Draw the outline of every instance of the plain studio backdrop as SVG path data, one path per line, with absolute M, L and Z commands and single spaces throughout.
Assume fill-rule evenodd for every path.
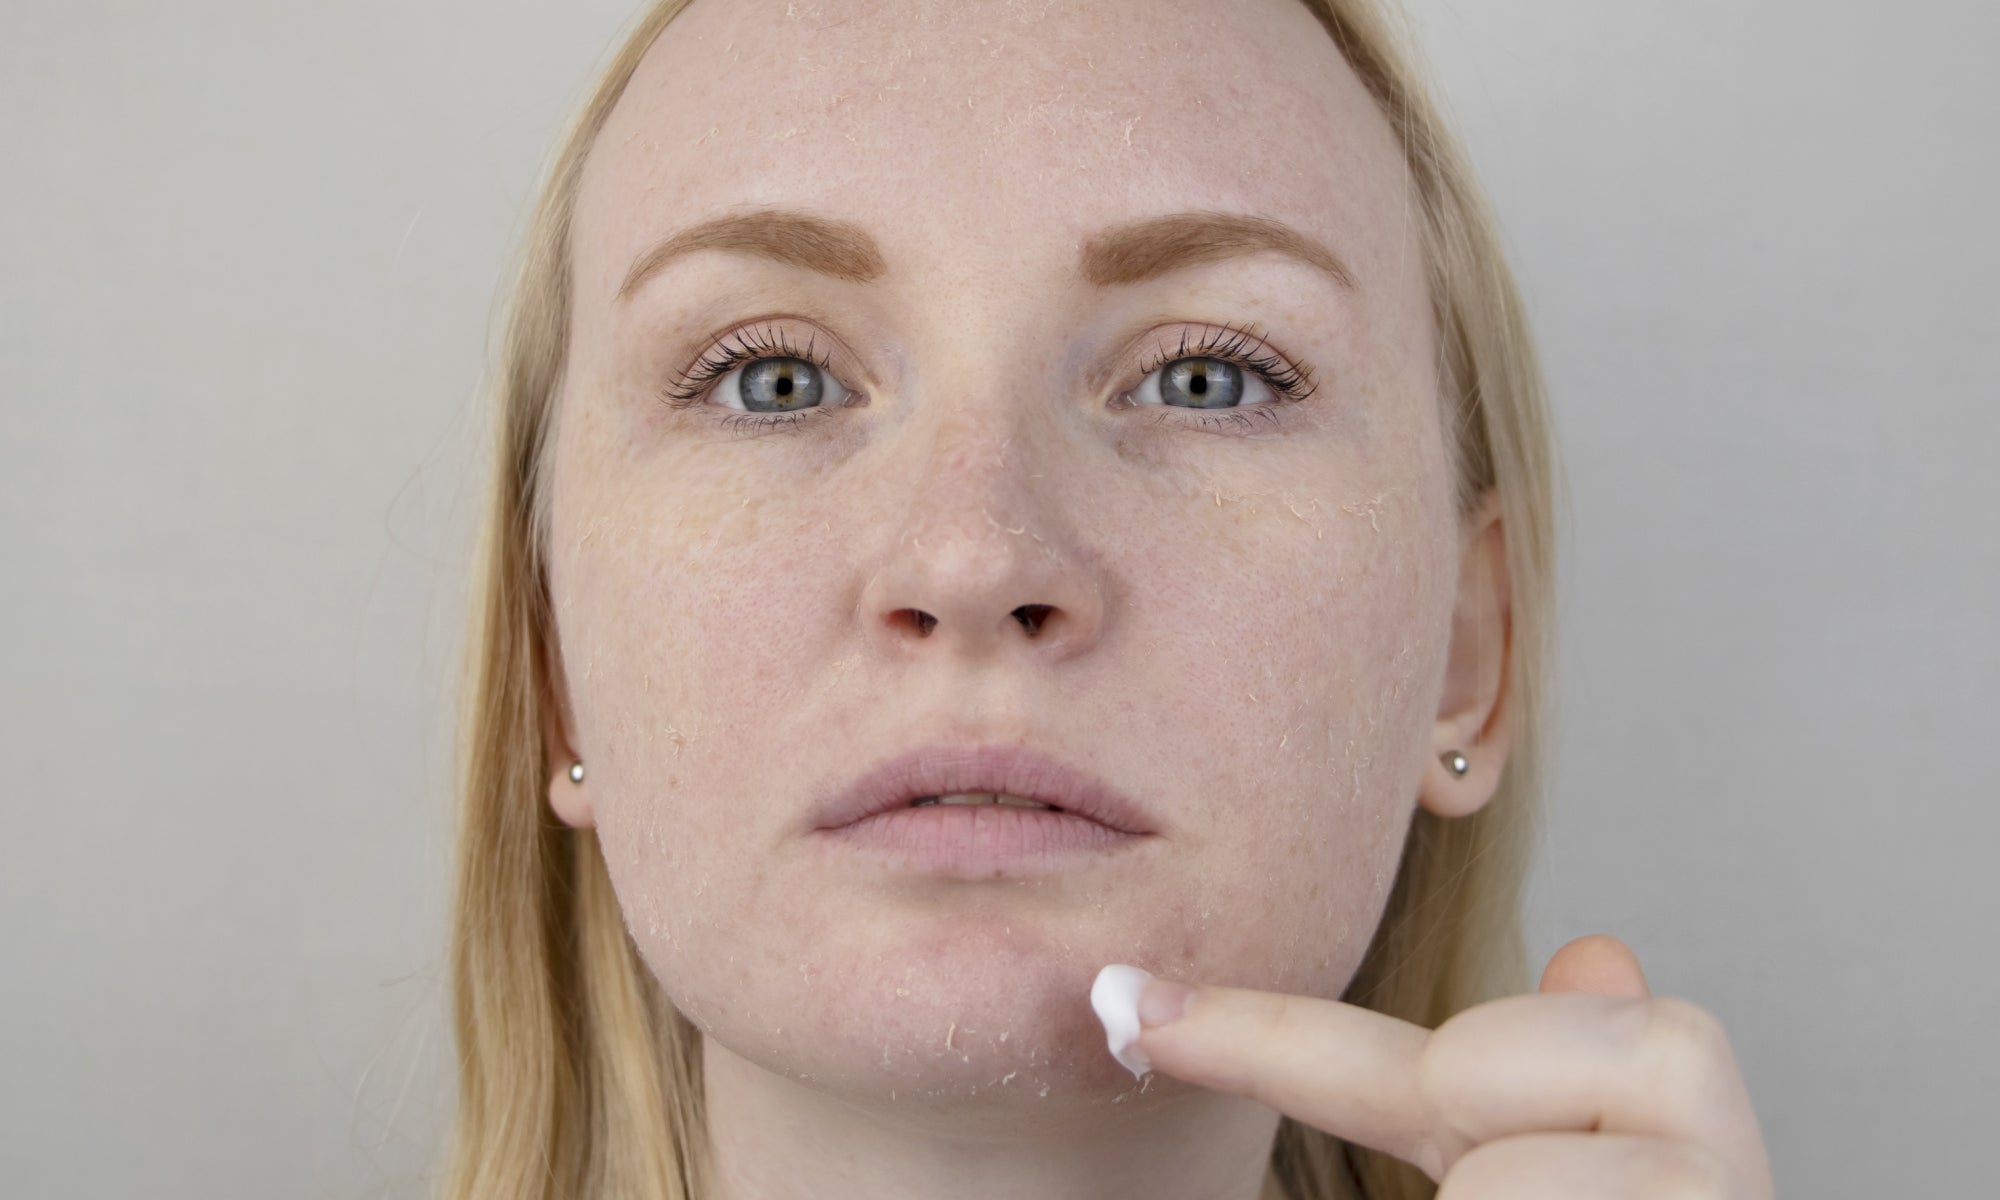
M 0 838 L 0 1189 L 15 1197 L 418 1197 L 450 1104 L 446 961 L 453 688 L 486 411 L 476 399 L 494 296 L 558 128 L 635 10 L 625 2 L 137 3 L 10 0 L 0 10 L 0 496 L 7 836 Z M 1493 196 L 1543 350 L 1567 468 L 1555 778 L 1528 911 L 1535 967 L 1571 936 L 1606 930 L 1635 946 L 1656 989 L 1710 1006 L 1729 1028 L 1788 1196 L 1970 1195 L 1989 1185 L 2000 1068 L 1995 729 L 2000 729 L 2000 399 L 1998 7 L 1980 0 L 1903 5 L 1747 0 L 1424 0 L 1414 11 L 1438 86 Z

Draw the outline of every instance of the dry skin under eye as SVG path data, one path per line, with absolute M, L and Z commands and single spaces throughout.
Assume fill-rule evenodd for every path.
M 1163 405 L 1143 405 L 1163 409 L 1151 419 L 1155 425 L 1179 425 L 1211 429 L 1226 426 L 1247 430 L 1260 421 L 1274 426 L 1282 423 L 1276 407 L 1305 400 L 1317 390 L 1312 371 L 1273 352 L 1256 352 L 1249 347 L 1253 335 L 1245 330 L 1225 325 L 1204 327 L 1202 336 L 1191 344 L 1186 330 L 1172 351 L 1161 350 L 1143 370 L 1142 377 L 1184 360 L 1203 359 L 1224 362 L 1253 374 L 1270 387 L 1277 398 L 1275 403 L 1206 410 Z M 815 353 L 816 337 L 802 349 L 794 347 L 782 331 L 767 326 L 728 335 L 662 392 L 664 401 L 676 410 L 702 406 L 713 382 L 740 366 L 768 359 L 789 359 L 808 362 L 818 369 L 831 372 L 829 358 Z M 835 406 L 816 406 L 812 409 L 783 413 L 752 413 L 727 409 L 717 419 L 724 429 L 754 433 L 780 426 L 796 427 Z

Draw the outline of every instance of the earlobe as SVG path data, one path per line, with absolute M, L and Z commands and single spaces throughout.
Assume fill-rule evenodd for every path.
M 547 792 L 549 806 L 559 819 L 571 827 L 582 829 L 594 828 L 594 810 L 585 780 L 587 776 L 579 757 L 574 751 L 568 731 L 572 724 L 566 696 L 561 685 L 560 655 L 551 654 L 554 664 L 548 675 L 550 681 L 542 706 L 542 731 L 548 761 L 552 766 Z
M 580 761 L 558 754 L 555 758 L 556 767 L 548 786 L 548 798 L 551 809 L 566 825 L 581 829 L 594 828 L 594 813 L 584 781 L 585 774 Z
M 1497 495 L 1490 492 L 1468 526 L 1472 531 L 1462 552 L 1445 679 L 1432 740 L 1431 755 L 1419 785 L 1419 804 L 1440 817 L 1464 817 L 1481 810 L 1495 794 L 1511 745 L 1509 690 L 1512 620 L 1504 528 L 1498 512 Z

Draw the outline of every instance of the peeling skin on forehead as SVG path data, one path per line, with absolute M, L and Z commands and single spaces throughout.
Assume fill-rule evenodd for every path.
M 611 237 L 608 245 L 579 246 L 581 301 L 609 295 L 636 247 L 629 237 L 704 214 L 722 196 L 740 206 L 814 199 L 818 208 L 866 212 L 886 190 L 949 177 L 957 211 L 925 213 L 951 232 L 948 242 L 887 247 L 892 273 L 980 258 L 1044 257 L 1056 277 L 1073 271 L 1074 239 L 1015 237 L 1022 196 L 1036 196 L 1037 215 L 1081 236 L 1104 222 L 1078 219 L 1202 208 L 1300 215 L 1346 258 L 1372 302 L 1346 315 L 1421 335 L 1429 331 L 1422 292 L 1380 286 L 1421 270 L 1405 172 L 1393 134 L 1357 78 L 1328 72 L 1331 41 L 1295 0 L 1244 0 L 1278 36 L 1257 38 L 1254 71 L 1222 50 L 1245 41 L 1242 15 L 1211 4 L 1167 3 L 1145 7 L 890 3 L 773 6 L 696 3 L 674 22 L 646 57 L 593 148 L 582 191 L 586 212 L 611 188 L 662 218 L 638 229 L 581 221 Z M 1378 213 L 1399 228 L 1369 228 Z
M 681 46 L 716 53 L 727 88 L 730 76 L 783 86 L 767 72 L 787 62 L 782 46 L 805 47 L 789 57 L 795 78 L 810 87 L 778 96 L 734 121 L 717 121 L 699 132 L 692 145 L 730 137 L 783 142 L 830 131 L 861 150 L 895 152 L 894 126 L 872 119 L 893 113 L 951 126 L 965 136 L 971 164 L 1012 161 L 1003 147 L 1023 133 L 1046 145 L 1078 151 L 1079 165 L 1121 149 L 1141 157 L 1145 146 L 1132 135 L 1148 111 L 1133 103 L 1108 103 L 1092 88 L 1073 90 L 1069 82 L 1121 70 L 1154 70 L 1198 45 L 1203 35 L 1226 35 L 1215 17 L 1148 30 L 1137 40 L 1119 46 L 1103 39 L 1111 30 L 1082 19 L 1055 26 L 1024 10 L 1011 27 L 960 21 L 950 7 L 897 5 L 897 26 L 867 18 L 867 4 L 842 5 L 837 13 L 818 6 L 792 5 L 778 28 L 716 30 L 676 28 Z M 807 58 L 842 64 L 828 89 Z M 1006 88 L 982 86 L 996 77 L 995 67 L 1014 76 Z M 1189 94 L 1189 107 L 1202 108 L 1206 97 Z M 1025 90 L 1011 85 L 1025 76 L 1034 82 Z M 727 39 L 718 53 L 711 46 L 717 35 Z M 1154 118 L 1175 115 L 1155 108 Z M 1121 160 L 1105 170 L 1123 171 Z
M 1141 1095 L 1104 1047 L 1086 995 L 1104 962 L 1297 994 L 1339 995 L 1358 964 L 1389 892 L 1441 695 L 1459 552 L 1437 404 L 1429 310 L 1399 147 L 1323 31 L 1296 0 L 1219 3 L 823 3 L 696 0 L 648 53 L 586 163 L 575 223 L 574 325 L 552 459 L 550 587 L 591 815 L 635 944 L 717 1054 L 864 1104 L 931 1104 L 938 1114 Z M 829 865 L 805 825 L 813 800 L 888 755 L 930 739 L 1025 741 L 1136 796 L 1163 829 L 1137 856 L 1052 876 L 958 884 Z M 1147 379 L 1145 347 L 1208 322 L 1247 328 L 1314 373 L 1318 390 L 1254 436 L 1161 424 L 1109 402 Z M 752 320 L 831 353 L 827 376 L 861 399 L 785 432 L 734 436 L 699 407 L 672 410 L 660 397 L 719 336 Z M 1110 225 L 1193 209 L 1270 216 L 1335 249 L 1355 286 L 1275 253 L 1215 260 L 1130 285 L 1096 287 L 1078 276 L 1079 249 Z M 887 269 L 875 282 L 831 279 L 738 253 L 693 253 L 616 300 L 632 263 L 676 229 L 763 205 L 808 210 L 868 231 Z M 1007 614 L 1028 603 L 1058 614 L 1031 640 Z M 907 609 L 936 618 L 926 639 L 890 618 Z

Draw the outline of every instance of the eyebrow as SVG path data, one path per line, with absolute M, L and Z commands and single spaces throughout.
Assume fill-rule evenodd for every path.
M 1101 287 L 1137 284 L 1185 267 L 1269 251 L 1296 259 L 1327 274 L 1344 289 L 1355 290 L 1354 275 L 1334 251 L 1296 228 L 1269 217 L 1214 211 L 1190 211 L 1142 219 L 1105 230 L 1085 241 L 1080 250 L 1079 273 L 1089 284 Z M 767 208 L 710 219 L 670 235 L 634 261 L 616 295 L 622 301 L 670 262 L 700 250 L 722 250 L 754 255 L 849 282 L 868 283 L 887 275 L 887 264 L 875 239 L 860 225 L 795 209 Z

